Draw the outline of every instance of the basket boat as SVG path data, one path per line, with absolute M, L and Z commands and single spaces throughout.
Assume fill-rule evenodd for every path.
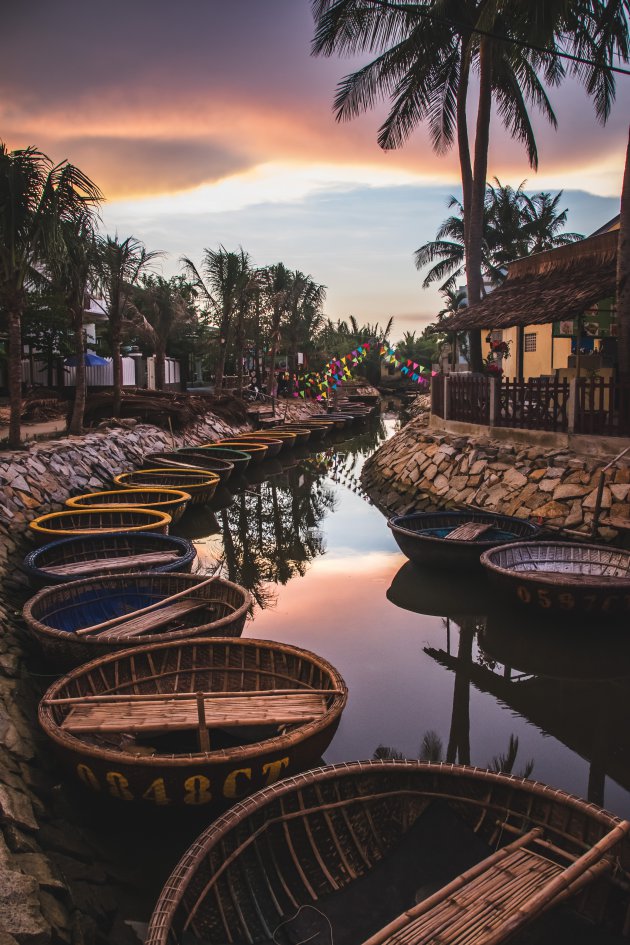
M 630 862 L 629 823 L 576 797 L 537 782 L 463 766 L 393 761 L 378 761 L 331 765 L 271 785 L 235 805 L 206 829 L 183 856 L 166 883 L 150 921 L 145 945 L 232 945 L 307 942 L 341 945 L 455 945 L 497 945 L 562 902 L 570 903 L 569 921 L 613 916 L 619 930 L 626 917 L 630 898 L 625 880 Z M 552 941 L 574 941 L 574 935 L 556 934 Z
M 176 572 L 168 573 L 145 572 L 100 576 L 42 589 L 25 604 L 23 615 L 28 631 L 46 655 L 58 663 L 76 665 L 94 657 L 145 644 L 203 636 L 238 636 L 242 631 L 251 602 L 250 594 L 242 587 L 226 580 Z
M 288 450 L 295 446 L 297 441 L 297 437 L 294 431 L 285 430 L 276 428 L 272 428 L 267 431 L 255 431 L 243 435 L 244 439 L 248 440 L 252 439 L 264 442 L 268 440 L 280 440 L 282 444 L 281 450 Z
M 332 429 L 332 424 L 329 428 L 325 423 L 321 423 L 310 419 L 308 420 L 300 421 L 300 429 L 305 429 L 310 432 L 309 441 L 321 440 L 326 436 L 328 429 Z
M 345 417 L 340 415 L 324 414 L 315 414 L 312 418 L 316 420 L 318 419 L 332 424 L 335 430 L 343 430 L 349 425 L 350 421 Z
M 267 447 L 267 451 L 265 455 L 265 459 L 271 459 L 277 457 L 280 452 L 285 449 L 285 441 L 279 437 L 271 434 L 265 433 L 256 434 L 252 433 L 248 433 L 239 435 L 239 439 L 243 442 L 249 444 L 261 444 Z
M 304 424 L 311 429 L 311 435 L 322 430 L 321 437 L 324 437 L 335 429 L 334 423 L 331 421 L 313 418 L 308 418 L 310 419 Z
M 116 476 L 113 481 L 122 488 L 132 489 L 150 486 L 161 486 L 184 490 L 191 495 L 189 506 L 196 504 L 205 504 L 211 500 L 220 481 L 219 476 L 213 472 L 186 468 L 165 467 L 141 469 L 123 473 Z
M 84 509 L 120 507 L 146 508 L 169 514 L 173 523 L 177 522 L 183 514 L 190 499 L 190 494 L 178 489 L 140 488 L 103 491 L 76 496 L 66 500 L 65 505 L 71 509 Z
M 278 427 L 271 428 L 273 432 L 288 432 L 295 433 L 296 436 L 295 445 L 306 445 L 309 441 L 311 437 L 311 430 L 304 426 L 293 426 L 289 424 L 283 424 Z
M 401 551 L 416 564 L 440 567 L 473 567 L 478 565 L 481 553 L 500 544 L 536 538 L 541 530 L 538 526 L 518 518 L 471 510 L 462 512 L 411 513 L 390 518 L 388 524 Z
M 268 450 L 266 445 L 262 443 L 255 443 L 246 439 L 236 437 L 217 441 L 218 445 L 239 450 L 248 454 L 251 460 L 251 464 L 257 464 L 261 462 L 266 458 Z
M 113 532 L 68 538 L 46 544 L 26 555 L 23 565 L 32 585 L 39 588 L 53 584 L 60 584 L 86 577 L 119 571 L 143 571 L 148 570 L 166 573 L 172 571 L 189 572 L 197 554 L 191 542 L 183 538 L 151 532 Z
M 189 447 L 190 451 L 197 453 L 202 451 L 206 455 L 229 461 L 234 467 L 236 474 L 244 472 L 250 464 L 251 459 L 249 454 L 240 450 L 233 449 L 226 446 L 216 446 L 213 444 L 208 444 L 197 447 Z
M 508 545 L 485 552 L 480 560 L 493 582 L 521 604 L 531 608 L 579 618 L 595 614 L 604 617 L 617 617 L 630 613 L 630 552 L 606 546 L 560 542 L 529 542 Z
M 40 544 L 75 535 L 89 535 L 117 531 L 146 532 L 151 531 L 166 534 L 171 522 L 171 516 L 165 512 L 159 512 L 143 508 L 120 507 L 119 508 L 81 509 L 53 512 L 37 517 L 29 523 L 29 529 Z
M 234 464 L 226 460 L 222 460 L 216 457 L 204 456 L 202 451 L 190 448 L 169 452 L 153 452 L 144 455 L 143 462 L 147 467 L 153 467 L 200 470 L 212 472 L 219 476 L 221 484 L 225 484 L 234 470 Z
M 316 763 L 334 735 L 347 698 L 347 689 L 339 673 L 327 661 L 303 649 L 274 642 L 203 637 L 194 640 L 152 645 L 107 655 L 78 668 L 53 684 L 40 703 L 39 720 L 61 755 L 67 769 L 98 793 L 152 806 L 203 806 L 216 812 L 287 773 L 295 773 Z

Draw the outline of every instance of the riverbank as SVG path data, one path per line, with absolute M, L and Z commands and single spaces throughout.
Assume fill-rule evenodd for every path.
M 619 458 L 605 473 L 606 479 L 601 498 L 601 511 L 597 525 L 593 526 L 601 471 L 613 457 L 596 457 L 581 455 L 568 448 L 542 446 L 535 443 L 495 441 L 486 436 L 474 436 L 432 431 L 426 424 L 426 416 L 421 414 L 410 421 L 369 459 L 363 470 L 362 485 L 370 497 L 388 514 L 397 514 L 432 507 L 470 507 L 535 520 L 554 527 L 566 528 L 588 535 L 594 531 L 596 539 L 611 540 L 621 529 L 630 528 L 630 457 Z
M 244 425 L 234 425 L 209 414 L 181 433 L 172 435 L 157 427 L 128 420 L 82 437 L 69 437 L 30 446 L 27 450 L 0 453 L 0 582 L 2 587 L 0 649 L 0 945 L 137 945 L 139 939 L 123 919 L 129 888 L 143 879 L 129 874 L 124 863 L 120 863 L 110 838 L 95 833 L 91 828 L 77 830 L 77 811 L 68 809 L 68 795 L 58 789 L 54 761 L 37 727 L 37 702 L 49 679 L 47 668 L 36 663 L 22 639 L 19 607 L 28 593 L 19 565 L 28 546 L 27 523 L 39 514 L 61 508 L 68 495 L 109 487 L 113 476 L 137 466 L 146 452 L 213 440 L 243 431 Z M 287 403 L 287 419 L 306 417 L 318 406 Z

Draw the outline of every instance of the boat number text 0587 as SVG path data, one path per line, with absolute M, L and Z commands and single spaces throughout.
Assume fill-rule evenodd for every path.
M 145 788 L 137 789 L 122 772 L 111 771 L 105 772 L 103 784 L 89 766 L 83 763 L 76 766 L 77 775 L 84 784 L 94 791 L 104 790 L 117 799 L 126 801 L 143 800 L 161 807 L 176 802 L 194 806 L 206 804 L 221 798 L 233 800 L 251 793 L 256 787 L 271 785 L 282 777 L 284 771 L 289 765 L 289 758 L 285 757 L 262 765 L 257 784 L 252 784 L 254 773 L 251 767 L 242 767 L 231 771 L 221 779 L 212 779 L 202 774 L 194 774 L 184 778 L 181 784 L 182 795 L 175 797 L 170 795 L 173 789 L 173 775 L 169 774 L 168 780 L 159 775 Z

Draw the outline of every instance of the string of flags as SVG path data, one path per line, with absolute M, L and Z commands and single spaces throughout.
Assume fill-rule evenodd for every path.
M 339 386 L 352 377 L 352 370 L 358 366 L 368 355 L 374 345 L 370 342 L 365 342 L 341 358 L 332 359 L 321 372 L 310 372 L 299 376 L 297 396 L 302 398 L 311 397 L 320 401 L 328 398 L 330 390 L 336 390 Z M 393 365 L 414 382 L 426 385 L 429 380 L 422 375 L 430 373 L 427 369 L 412 360 L 401 357 L 395 349 L 381 342 L 379 352 L 382 359 L 388 363 Z

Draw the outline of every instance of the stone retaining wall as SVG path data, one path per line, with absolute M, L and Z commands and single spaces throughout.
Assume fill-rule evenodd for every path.
M 201 420 L 194 429 L 173 437 L 158 428 L 125 421 L 119 426 L 82 437 L 69 437 L 53 442 L 32 445 L 28 450 L 0 453 L 0 578 L 3 588 L 0 615 L 0 945 L 58 945 L 137 945 L 139 939 L 123 921 L 130 889 L 142 887 L 143 877 L 132 876 L 120 860 L 111 838 L 88 827 L 77 828 L 81 811 L 72 808 L 67 793 L 59 789 L 55 763 L 37 725 L 37 700 L 50 680 L 46 666 L 38 666 L 22 643 L 19 611 L 28 592 L 19 565 L 27 546 L 27 522 L 38 515 L 61 508 L 68 495 L 109 487 L 113 476 L 137 466 L 145 452 L 222 438 L 239 430 L 212 415 Z M 315 409 L 303 404 L 288 404 L 288 418 L 297 419 Z
M 380 505 L 392 514 L 430 507 L 471 506 L 494 512 L 537 520 L 549 525 L 566 528 L 587 534 L 591 532 L 601 471 L 608 461 L 578 455 L 567 449 L 554 449 L 494 442 L 486 437 L 472 437 L 432 432 L 426 429 L 426 420 L 421 416 L 410 422 L 369 459 L 364 468 L 362 482 L 367 493 Z M 601 515 L 596 533 L 599 539 L 612 539 L 624 525 L 630 528 L 630 466 L 626 459 L 620 459 L 607 471 L 601 506 Z

